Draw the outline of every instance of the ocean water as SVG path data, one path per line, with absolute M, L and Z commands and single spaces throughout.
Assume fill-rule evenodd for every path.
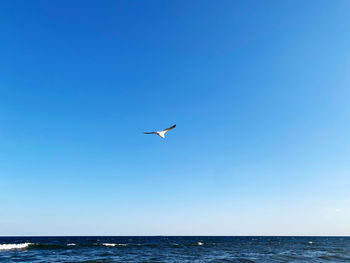
M 162 236 L 160 237 L 0 237 L 0 262 L 83 262 L 87 263 L 102 262 L 203 262 L 302 262 L 350 262 L 350 237 L 170 237 Z

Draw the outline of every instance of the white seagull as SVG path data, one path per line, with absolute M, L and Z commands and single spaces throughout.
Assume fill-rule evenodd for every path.
M 163 130 L 154 132 L 144 132 L 144 134 L 155 134 L 159 136 L 164 139 L 165 137 L 165 133 L 172 129 L 174 129 L 176 126 L 176 124 L 172 126 Z

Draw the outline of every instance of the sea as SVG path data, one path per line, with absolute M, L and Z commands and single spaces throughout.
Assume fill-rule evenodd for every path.
M 0 237 L 0 262 L 35 262 L 39 263 L 54 262 L 104 263 L 109 262 L 136 262 L 153 263 L 184 262 L 242 262 L 247 263 L 260 262 L 299 262 L 317 263 L 326 262 L 350 262 L 350 237 L 252 237 L 216 237 L 194 236 L 190 237 L 170 236 L 137 237 L 95 236 L 93 237 Z

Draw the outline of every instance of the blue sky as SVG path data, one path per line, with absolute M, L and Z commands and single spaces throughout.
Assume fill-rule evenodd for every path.
M 3 1 L 0 5 L 0 189 L 0 235 L 350 235 L 349 159 L 350 155 L 350 38 L 349 1 L 160 1 Z M 176 123 L 176 129 L 168 133 L 166 140 L 154 136 L 142 135 L 143 131 L 165 128 Z

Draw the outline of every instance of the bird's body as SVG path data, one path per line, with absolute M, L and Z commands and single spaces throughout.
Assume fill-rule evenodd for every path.
M 144 134 L 155 134 L 159 136 L 164 139 L 165 137 L 165 133 L 172 129 L 176 127 L 176 125 L 174 125 L 170 127 L 160 131 L 150 132 L 144 132 Z
M 157 135 L 164 139 L 165 137 L 165 132 L 163 131 L 159 131 L 158 130 Z

